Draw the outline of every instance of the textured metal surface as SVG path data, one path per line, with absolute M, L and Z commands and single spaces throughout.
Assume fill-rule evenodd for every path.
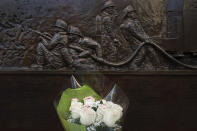
M 154 40 L 154 38 L 161 38 L 165 36 L 166 32 L 166 11 L 167 1 L 157 0 L 146 1 L 142 0 L 138 1 L 126 0 L 125 1 L 113 0 L 112 2 L 115 7 L 110 9 L 110 5 L 106 6 L 108 2 L 97 0 L 70 0 L 66 1 L 62 0 L 57 1 L 49 0 L 46 1 L 42 0 L 16 0 L 14 1 L 10 0 L 2 0 L 0 3 L 1 10 L 0 11 L 1 23 L 0 29 L 1 33 L 0 44 L 0 55 L 1 59 L 0 64 L 1 69 L 19 69 L 17 68 L 26 69 L 35 69 L 40 68 L 40 65 L 44 65 L 44 70 L 49 69 L 58 69 L 63 67 L 65 70 L 74 69 L 70 67 L 98 70 L 103 70 L 107 69 L 112 70 L 118 70 L 102 64 L 99 64 L 90 58 L 85 59 L 73 60 L 70 57 L 78 58 L 78 56 L 83 56 L 88 55 L 88 52 L 79 53 L 79 49 L 77 53 L 66 49 L 68 47 L 60 47 L 53 49 L 52 46 L 59 42 L 55 36 L 54 28 L 52 27 L 55 23 L 56 20 L 61 19 L 65 21 L 69 26 L 70 32 L 78 30 L 85 38 L 79 42 L 84 43 L 89 46 L 93 45 L 93 49 L 85 48 L 91 53 L 102 51 L 103 58 L 112 62 L 117 62 L 124 61 L 131 55 L 133 51 L 140 42 L 134 41 L 135 37 L 140 40 L 147 41 L 146 39 Z M 136 57 L 136 61 L 132 62 L 119 69 L 123 70 L 128 68 L 131 70 L 139 69 L 148 70 L 166 69 L 168 62 L 164 62 L 162 56 L 153 49 L 146 48 Z M 124 26 L 124 23 L 128 23 L 127 14 L 131 12 L 125 12 L 125 8 L 129 5 L 131 5 L 136 9 L 136 13 L 134 12 L 136 18 L 131 18 L 134 16 L 129 16 L 132 24 Z M 54 35 L 52 39 L 43 41 L 43 38 L 39 37 L 38 33 L 32 32 L 32 29 L 42 32 L 47 32 L 48 37 Z M 63 44 L 80 44 L 74 37 L 75 41 L 71 41 L 71 38 L 68 34 L 68 42 Z M 121 34 L 122 28 L 130 30 L 134 30 L 134 32 L 126 33 Z M 45 48 L 46 43 L 50 43 L 51 46 Z M 67 52 L 71 52 L 72 56 L 66 55 L 64 54 L 70 54 Z M 60 58 L 62 54 L 65 58 Z M 128 34 L 129 39 L 125 38 Z M 102 29 L 100 33 L 98 29 Z M 101 53 L 96 55 L 101 56 Z M 65 62 L 62 61 L 66 58 Z M 65 32 L 69 33 L 67 30 Z
M 114 68 L 114 65 L 120 65 L 117 63 L 125 63 L 142 41 L 156 43 L 166 50 L 173 53 L 177 56 L 182 57 L 184 52 L 196 52 L 196 45 L 195 34 L 196 27 L 195 20 L 196 0 L 190 0 L 186 1 L 180 0 L 139 0 L 135 1 L 131 0 L 126 0 L 122 1 L 118 0 L 47 0 L 1 0 L 0 5 L 0 70 L 27 70 L 76 70 L 137 70 L 169 70 L 178 68 L 178 66 L 161 54 L 158 50 L 148 46 L 143 48 L 136 56 L 133 60 L 121 67 Z M 194 64 L 196 60 L 189 56 L 183 58 L 190 61 Z M 127 10 L 130 5 L 136 11 L 131 11 Z M 92 59 L 89 54 L 96 56 L 97 59 Z M 112 64 L 106 64 L 100 61 L 107 61 Z M 57 30 L 57 23 L 58 27 L 63 26 L 63 28 Z

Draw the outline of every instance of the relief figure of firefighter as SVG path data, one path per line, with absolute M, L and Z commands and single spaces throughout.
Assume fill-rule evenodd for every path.
M 123 11 L 123 23 L 120 25 L 121 31 L 123 34 L 125 38 L 129 43 L 132 50 L 133 51 L 143 42 L 153 42 L 151 38 L 149 36 L 144 30 L 140 22 L 137 18 L 136 11 L 131 5 L 128 5 Z M 159 66 L 160 65 L 160 61 L 158 55 L 154 49 L 155 48 L 153 48 L 149 46 L 145 46 L 139 53 L 136 59 L 132 62 L 134 67 L 136 67 L 148 65 L 150 68 Z
M 68 51 L 67 45 L 68 45 L 67 29 L 67 25 L 68 26 L 66 22 L 60 19 L 58 19 L 53 27 L 54 27 L 55 34 L 52 38 L 49 33 L 45 33 L 45 36 L 49 35 L 48 36 L 46 40 L 46 37 L 40 36 L 41 42 L 38 43 L 37 50 L 37 54 L 36 59 L 37 63 L 36 67 L 42 68 L 45 67 L 52 69 L 58 69 L 62 68 L 66 66 L 66 64 L 69 65 L 74 62 L 71 56 Z
M 116 62 L 117 60 L 117 55 L 118 45 L 120 45 L 120 43 L 118 39 L 116 39 L 115 28 L 116 30 L 116 25 L 115 20 L 116 22 L 117 14 L 118 14 L 116 8 L 114 4 L 111 0 L 107 0 L 107 2 L 106 0 L 102 9 L 101 8 L 101 12 L 98 16 L 97 14 L 96 20 L 97 26 L 96 28 L 97 34 L 100 34 L 102 50 L 103 54 L 103 58 L 105 58 L 107 60 Z

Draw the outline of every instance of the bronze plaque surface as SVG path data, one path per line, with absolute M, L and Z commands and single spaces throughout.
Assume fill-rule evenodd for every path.
M 195 11 L 193 16 L 191 10 L 195 10 L 195 6 L 195 1 L 183 3 L 183 0 L 139 0 L 135 1 L 131 0 L 125 0 L 123 1 L 117 0 L 41 0 L 0 0 L 0 70 L 62 70 L 66 71 L 75 70 L 90 70 L 94 71 L 103 70 L 109 70 L 113 71 L 122 70 L 170 70 L 179 69 L 187 66 L 178 62 L 172 58 L 168 51 L 172 51 L 180 56 L 180 53 L 196 50 L 195 44 L 195 29 L 196 25 L 191 23 L 193 21 L 195 24 Z M 185 58 L 191 63 L 195 63 L 195 59 L 190 56 Z M 189 8 L 191 4 L 192 9 Z M 184 36 L 184 29 L 186 33 Z

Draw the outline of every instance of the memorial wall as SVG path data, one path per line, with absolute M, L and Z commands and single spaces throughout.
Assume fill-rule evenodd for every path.
M 195 17 L 195 1 L 191 1 L 184 2 L 180 0 L 166 1 L 168 0 L 153 0 L 149 1 L 141 0 L 128 0 L 122 1 L 116 0 L 112 1 L 88 0 L 60 0 L 56 1 L 52 0 L 2 0 L 0 4 L 0 11 L 1 23 L 0 31 L 1 35 L 0 40 L 0 58 L 1 56 L 0 66 L 2 70 L 13 70 L 17 69 L 22 70 L 91 70 L 95 71 L 102 70 L 172 70 L 180 69 L 195 68 L 192 64 L 196 64 L 195 53 Z
M 0 0 L 0 117 L 0 131 L 73 131 L 98 131 L 94 129 L 96 120 L 99 116 L 97 110 L 101 107 L 100 112 L 103 116 L 99 121 L 99 131 L 120 131 L 150 131 L 197 131 L 196 121 L 197 115 L 196 111 L 197 93 L 196 87 L 197 83 L 197 42 L 196 38 L 197 30 L 197 0 Z M 90 125 L 86 120 L 93 118 L 95 119 Z M 82 121 L 81 119 L 83 115 L 91 115 Z M 89 110 L 81 113 L 82 109 Z M 91 100 L 87 103 L 87 98 Z M 72 107 L 73 102 L 76 107 Z M 71 114 L 80 107 L 77 111 Z M 105 103 L 107 101 L 109 105 Z

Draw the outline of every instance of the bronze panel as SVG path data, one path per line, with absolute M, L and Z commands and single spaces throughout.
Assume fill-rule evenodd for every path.
M 175 0 L 126 0 L 122 1 L 118 0 L 33 0 L 1 0 L 0 5 L 0 70 L 62 70 L 66 71 L 71 70 L 91 70 L 95 71 L 102 70 L 149 70 L 153 71 L 158 70 L 170 70 L 181 69 L 184 67 L 192 69 L 196 67 L 185 65 L 179 62 L 170 56 L 169 52 L 165 52 L 165 50 L 178 54 L 182 57 L 181 53 L 195 51 L 195 5 L 196 1 L 191 1 Z M 185 58 L 194 63 L 191 56 Z M 183 3 L 185 5 L 183 11 Z
M 9 69 L 22 70 L 27 69 L 40 70 L 58 70 L 63 68 L 63 70 L 71 70 L 77 68 L 96 70 L 127 70 L 125 69 L 134 70 L 140 69 L 145 70 L 155 70 L 159 69 L 163 70 L 171 68 L 167 65 L 171 62 L 164 62 L 163 57 L 158 49 L 154 50 L 151 46 L 145 47 L 136 56 L 136 58 L 125 63 L 143 41 L 150 42 L 156 40 L 160 44 L 165 36 L 167 31 L 166 14 L 167 0 L 150 0 L 152 1 L 142 0 L 137 1 L 129 0 L 120 1 L 118 0 L 107 0 L 112 2 L 113 7 L 104 0 L 60 0 L 56 1 L 52 0 L 14 0 L 1 0 L 0 5 L 0 59 L 0 70 Z M 66 37 L 64 34 L 64 40 L 62 45 L 56 49 L 58 41 L 55 37 L 50 41 L 49 37 L 53 36 L 57 32 L 53 27 L 58 19 L 64 20 L 69 25 L 65 27 L 64 33 L 68 33 Z M 80 45 L 82 43 L 88 43 L 94 49 L 84 48 L 91 53 L 81 51 L 81 48 L 74 49 L 70 47 L 64 47 L 70 44 L 75 44 Z M 76 41 L 73 42 L 70 36 L 72 33 L 76 34 L 76 30 L 82 37 L 81 41 L 77 40 L 80 38 L 72 38 Z M 130 11 L 126 8 L 130 4 L 136 11 Z M 77 58 L 86 55 L 88 55 L 87 59 L 83 60 Z M 96 55 L 93 60 L 90 55 Z M 39 33 L 38 31 L 45 33 L 44 35 Z M 114 69 L 114 65 L 120 65 Z M 134 16 L 129 16 L 128 14 L 136 15 Z M 78 52 L 84 52 L 81 54 Z

